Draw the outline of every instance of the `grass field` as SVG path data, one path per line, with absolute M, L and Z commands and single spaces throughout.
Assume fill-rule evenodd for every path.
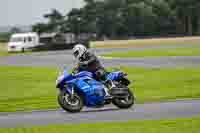
M 7 43 L 4 43 L 0 42 L 0 57 L 6 56 L 19 55 L 30 54 L 33 52 L 29 51 L 25 51 L 24 53 L 20 52 L 16 52 L 8 53 L 7 50 Z
M 110 123 L 102 123 L 90 124 L 70 125 L 53 125 L 40 127 L 22 128 L 10 128 L 0 129 L 0 133 L 67 133 L 65 132 L 72 133 L 103 133 L 107 132 L 112 133 L 140 133 L 199 133 L 200 127 L 200 118 L 187 118 L 189 119 L 184 119 L 164 120 L 156 120 L 136 121 L 124 122 L 118 123 L 120 122 Z
M 0 85 L 1 83 L 0 90 L 0 112 L 11 111 L 16 111 L 29 110 L 47 108 L 53 108 L 57 107 L 56 98 L 55 80 L 57 75 L 57 73 L 56 69 L 46 68 L 33 68 L 27 67 L 29 68 L 21 67 L 0 67 Z
M 8 44 L 0 42 L 0 51 L 1 51 L 6 49 L 6 45 Z
M 11 55 L 9 53 L 4 51 L 0 51 L 0 58 L 2 56 L 6 56 Z
M 152 39 L 144 39 L 128 40 L 117 40 L 107 41 L 103 41 L 91 42 L 91 44 L 90 44 L 92 48 L 114 48 L 131 47 L 139 47 L 148 46 L 163 45 L 167 45 L 188 44 L 188 45 L 193 44 L 200 44 L 200 37 L 178 37 L 176 38 L 168 38 Z
M 167 56 L 200 56 L 200 45 L 198 46 L 196 46 L 184 48 L 177 48 L 161 49 L 150 50 L 138 51 L 131 51 L 119 53 L 113 53 L 102 55 L 104 57 L 118 57 L 122 58 L 135 57 L 146 57 L 146 56 L 150 57 L 153 56 L 151 57 Z
M 53 68 L 40 68 L 18 67 L 5 67 L 1 66 L 0 69 L 0 106 L 0 112 L 6 112 L 43 109 L 53 109 L 58 107 L 57 100 L 57 91 L 55 87 L 55 80 L 58 74 L 58 70 Z M 133 84 L 129 86 L 134 91 L 137 98 L 137 102 L 141 103 L 145 102 L 156 101 L 162 101 L 179 99 L 186 98 L 200 98 L 200 88 L 199 90 L 200 82 L 200 68 L 190 69 L 183 68 L 169 69 L 155 69 L 137 68 L 133 68 L 121 67 L 122 70 L 128 73 L 131 81 L 135 80 L 134 86 L 133 88 Z
M 9 54 L 6 50 L 6 45 L 8 44 L 0 42 L 0 57 L 3 56 L 8 56 Z

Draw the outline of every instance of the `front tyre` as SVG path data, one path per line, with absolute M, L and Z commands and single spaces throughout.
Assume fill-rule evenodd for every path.
M 132 107 L 134 105 L 135 101 L 135 99 L 133 93 L 129 90 L 128 89 L 128 94 L 126 98 L 114 98 L 112 102 L 113 102 L 113 104 L 119 108 L 123 109 L 127 109 Z
M 80 112 L 82 110 L 83 106 L 84 106 L 82 97 L 78 96 L 80 95 L 74 94 L 74 96 L 72 96 L 64 92 L 60 92 L 60 94 L 58 96 L 58 102 L 59 104 L 65 111 L 73 113 Z

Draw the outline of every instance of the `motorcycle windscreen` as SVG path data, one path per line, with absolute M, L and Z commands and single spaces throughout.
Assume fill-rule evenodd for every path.
M 77 78 L 79 78 L 86 77 L 93 78 L 93 74 L 91 72 L 83 71 L 81 72 L 80 72 L 74 76 Z
M 65 72 L 57 78 L 56 83 L 56 88 L 63 88 L 65 84 L 65 82 L 72 82 L 73 78 L 74 80 L 74 76 L 71 76 L 73 75 L 66 73 L 68 72 L 63 71 Z
M 86 106 L 91 107 L 102 105 L 104 103 L 104 99 L 105 93 L 103 86 L 104 87 L 101 83 L 96 81 L 97 80 L 89 79 L 81 79 L 76 82 L 77 87 L 79 88 L 81 92 L 83 92 L 85 98 L 85 102 Z
M 123 72 L 111 72 L 113 73 L 109 73 L 107 76 L 107 79 L 110 80 L 114 81 L 119 79 L 119 78 L 123 76 Z

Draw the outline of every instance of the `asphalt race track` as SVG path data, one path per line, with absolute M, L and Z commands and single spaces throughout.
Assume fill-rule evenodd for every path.
M 63 68 L 64 66 L 71 67 L 73 66 L 74 62 L 74 60 L 72 56 L 71 51 L 67 50 L 69 51 L 60 51 L 46 52 L 34 53 L 30 55 L 23 55 L 4 57 L 0 58 L 0 65 L 7 65 L 12 66 L 10 65 L 19 66 L 39 66 L 56 67 Z M 151 57 L 139 58 L 119 59 L 101 59 L 105 67 L 114 66 L 120 66 L 118 65 L 125 66 L 146 67 L 195 67 L 199 67 L 200 65 L 200 56 L 196 56 L 184 57 L 180 56 L 182 57 Z M 174 46 L 155 46 L 140 48 L 135 48 L 111 49 L 92 49 L 92 51 L 98 55 L 99 55 L 112 52 L 117 52 L 121 51 L 123 52 L 133 50 L 158 49 L 163 48 L 186 47 L 190 47 L 195 45 L 176 45 Z
M 192 100 L 190 101 L 181 101 L 161 103 L 138 104 L 133 107 L 133 108 L 126 110 L 120 110 L 113 106 L 109 106 L 102 109 L 84 109 L 82 112 L 74 114 L 64 112 L 63 110 L 49 111 L 41 111 L 21 113 L 0 113 L 0 128 L 3 127 L 29 127 L 35 125 L 59 124 L 65 124 L 63 123 L 70 124 L 88 123 L 103 122 L 122 121 L 133 120 L 152 120 L 161 119 L 180 118 L 185 117 L 183 118 L 192 117 L 196 117 L 200 116 L 200 100 Z
M 180 101 L 160 103 L 136 104 L 132 109 L 126 110 L 120 110 L 113 106 L 108 106 L 102 109 L 84 109 L 81 113 L 73 114 L 67 113 L 62 110 L 42 111 L 25 112 L 11 113 L 0 113 L 0 127 L 24 127 L 36 125 L 58 124 L 63 123 L 82 123 L 105 122 L 119 121 L 136 120 L 140 119 L 144 120 L 153 119 L 157 119 L 191 117 L 195 117 L 200 116 L 200 100 L 184 100 Z M 71 51 L 55 51 L 51 52 L 34 53 L 30 55 L 2 57 L 0 57 L 0 65 L 19 66 L 32 66 L 36 67 L 38 66 L 57 67 L 62 68 L 65 66 L 71 67 L 74 63 L 73 59 L 71 55 Z M 123 65 L 124 66 L 147 67 L 200 67 L 200 56 L 191 56 L 189 57 L 159 57 L 119 59 L 101 59 L 103 63 L 106 67 L 113 66 Z M 155 49 L 162 48 L 185 47 L 189 47 L 192 45 L 179 45 L 175 46 L 157 46 L 141 48 L 107 49 L 91 49 L 98 55 L 105 53 L 122 51 L 133 50 Z

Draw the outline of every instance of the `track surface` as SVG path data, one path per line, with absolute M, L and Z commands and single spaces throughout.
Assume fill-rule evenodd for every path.
M 71 51 L 57 51 L 55 52 L 46 52 L 36 53 L 29 55 L 17 56 L 13 56 L 0 58 L 0 65 L 5 65 L 24 66 L 47 66 L 58 67 L 69 66 L 73 66 L 74 61 L 72 56 Z M 119 59 L 101 59 L 103 63 L 103 65 L 107 67 L 112 66 L 117 66 L 122 65 L 126 66 L 147 67 L 195 67 L 199 67 L 200 65 L 200 56 L 196 56 L 184 57 L 180 56 L 182 57 L 151 57 L 139 58 Z M 198 46 L 196 45 L 177 45 L 173 46 L 155 46 L 140 48 L 132 48 L 112 49 L 91 49 L 98 55 L 100 55 L 105 53 L 116 52 L 123 52 L 133 50 L 141 50 L 152 49 L 168 48 L 185 47 Z
M 102 109 L 84 109 L 83 112 L 75 114 L 70 114 L 65 112 L 61 110 L 53 111 L 44 111 L 12 113 L 0 113 L 0 127 L 24 127 L 36 125 L 58 124 L 63 123 L 87 123 L 100 122 L 123 121 L 140 119 L 144 120 L 149 119 L 176 118 L 183 117 L 196 117 L 200 116 L 200 100 L 191 100 L 189 101 L 181 101 L 161 103 L 141 104 L 137 105 L 133 108 L 128 110 L 119 110 L 112 106 L 106 107 Z M 0 57 L 0 65 L 28 66 L 48 66 L 55 67 L 72 66 L 73 62 L 73 59 L 71 55 L 71 51 L 58 51 L 54 52 L 49 52 L 35 53 L 30 55 L 20 56 Z M 111 59 L 113 60 L 102 59 L 103 64 L 106 66 L 116 66 L 120 65 L 142 67 L 200 67 L 200 56 L 194 57 L 169 57 L 147 58 L 141 58 L 119 59 Z M 191 47 L 188 45 L 178 45 L 176 46 L 158 46 L 141 48 L 107 49 L 92 49 L 98 54 L 102 54 L 111 52 L 115 52 L 133 50 L 155 49 L 162 48 L 187 47 Z
M 135 106 L 135 107 L 128 110 L 120 110 L 113 106 L 106 107 L 102 109 L 86 109 L 79 113 L 74 114 L 68 113 L 65 112 L 61 110 L 53 111 L 35 112 L 19 113 L 14 113 L 6 114 L 4 113 L 0 114 L 0 127 L 28 127 L 37 125 L 60 124 L 69 123 L 67 124 L 83 123 L 106 122 L 118 121 L 137 120 L 148 120 L 163 119 L 168 118 L 166 119 L 175 118 L 180 118 L 185 117 L 183 118 L 192 117 L 196 117 L 200 116 L 200 100 L 192 100 L 190 101 L 179 101 L 173 102 L 159 103 L 139 104 Z

